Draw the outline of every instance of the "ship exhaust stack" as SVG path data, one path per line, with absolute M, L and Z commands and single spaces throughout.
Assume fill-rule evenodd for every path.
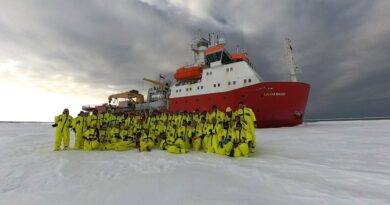
M 298 74 L 302 73 L 301 69 L 296 65 L 293 56 L 293 49 L 291 43 L 291 39 L 287 38 L 285 40 L 285 46 L 287 63 L 289 68 L 289 73 L 291 82 L 297 82 L 297 74 Z
M 202 66 L 205 65 L 205 53 L 208 47 L 209 43 L 209 41 L 201 37 L 200 37 L 198 41 L 197 42 L 192 44 L 191 47 L 191 48 L 194 53 L 194 64 L 198 66 Z

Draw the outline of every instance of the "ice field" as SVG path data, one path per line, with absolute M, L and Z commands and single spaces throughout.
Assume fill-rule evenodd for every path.
M 247 159 L 223 157 L 217 155 L 191 152 L 185 155 L 173 155 L 159 150 L 143 153 L 134 150 L 125 152 L 105 151 L 86 152 L 73 150 L 53 152 L 54 130 L 49 124 L 7 123 L 0 123 L 0 204 L 8 205 L 15 204 L 138 204 L 214 204 L 374 204 L 390 204 L 390 120 L 374 120 L 372 121 L 352 121 L 307 123 L 296 128 L 257 129 L 257 152 Z M 73 146 L 73 132 L 71 138 Z

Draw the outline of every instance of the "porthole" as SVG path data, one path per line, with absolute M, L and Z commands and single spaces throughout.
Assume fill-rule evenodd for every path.
M 214 87 L 216 87 L 216 84 L 213 84 Z
M 230 70 L 231 71 L 234 69 L 231 67 Z
M 231 85 L 231 82 L 229 80 L 228 85 Z
M 244 79 L 244 83 L 248 82 L 246 81 L 248 80 Z
M 220 83 L 218 83 L 218 87 L 220 87 Z
M 201 89 L 203 89 L 203 86 L 201 86 Z
M 233 85 L 237 84 L 236 83 L 236 81 L 233 81 Z
M 251 79 L 248 79 L 249 84 L 251 81 Z

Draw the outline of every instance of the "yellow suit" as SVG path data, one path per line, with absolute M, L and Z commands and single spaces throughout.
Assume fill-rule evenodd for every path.
M 144 133 L 143 132 L 140 138 L 140 148 L 139 150 L 140 152 L 145 151 L 150 151 L 154 148 L 155 144 L 154 145 L 154 140 L 146 134 Z
M 98 135 L 98 133 L 96 129 L 94 128 L 89 128 L 84 134 L 84 140 L 85 138 L 84 145 L 84 149 L 85 151 L 89 151 L 94 150 L 99 148 Z
M 204 139 L 203 140 L 203 148 L 205 152 L 214 153 L 217 146 L 217 137 L 220 130 L 221 129 L 220 124 L 216 123 L 214 124 L 208 124 L 207 129 L 207 131 Z
M 72 125 L 73 119 L 69 114 L 62 114 L 60 115 L 55 117 L 55 125 L 57 126 L 56 130 L 55 141 L 55 145 L 54 149 L 55 151 L 60 150 L 62 140 L 64 145 L 64 150 L 68 150 L 69 149 L 70 137 L 70 129 Z
M 83 147 L 83 141 L 84 143 L 83 136 L 84 132 L 87 130 L 87 126 L 86 117 L 82 116 L 77 116 L 73 121 L 72 127 L 75 129 L 75 142 L 74 149 L 82 149 Z

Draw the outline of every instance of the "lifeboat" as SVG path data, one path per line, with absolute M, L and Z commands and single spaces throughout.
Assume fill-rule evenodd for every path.
M 200 78 L 202 74 L 202 68 L 198 66 L 194 66 L 190 67 L 184 67 L 177 69 L 175 74 L 174 76 L 176 80 L 182 80 L 193 79 Z
M 233 53 L 235 54 L 231 54 L 231 57 L 235 60 L 244 60 L 248 59 L 248 56 L 246 54 L 242 53 Z

